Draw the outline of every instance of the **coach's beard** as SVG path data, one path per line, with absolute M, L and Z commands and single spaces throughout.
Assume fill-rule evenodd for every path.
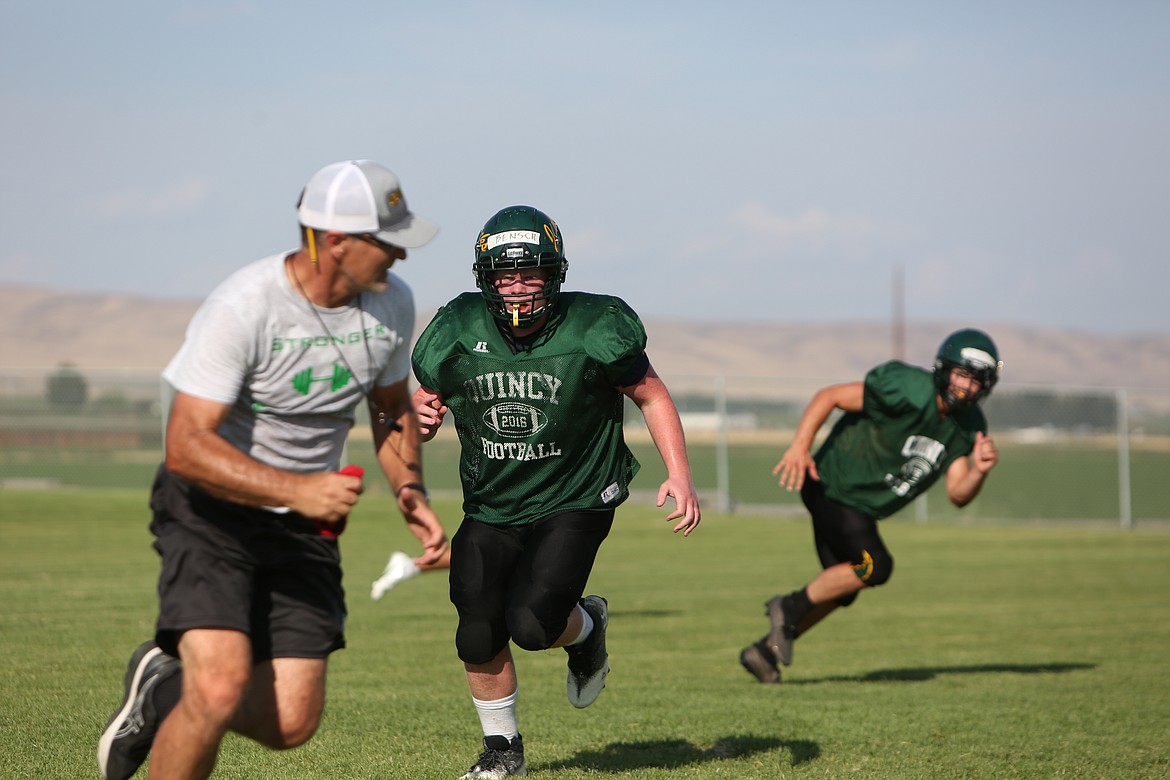
M 381 271 L 382 277 L 381 281 L 372 281 L 364 283 L 360 282 L 347 271 L 339 265 L 337 270 L 349 280 L 355 293 L 383 293 L 388 287 L 388 283 L 386 277 L 388 270 Z

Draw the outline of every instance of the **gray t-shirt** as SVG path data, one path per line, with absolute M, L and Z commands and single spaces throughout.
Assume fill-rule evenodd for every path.
M 162 374 L 164 379 L 178 392 L 232 406 L 218 432 L 231 444 L 260 462 L 289 471 L 308 473 L 338 469 L 348 431 L 354 423 L 354 410 L 369 389 L 402 381 L 410 372 L 410 346 L 415 313 L 411 290 L 399 276 L 387 274 L 388 289 L 381 293 L 364 293 L 345 307 L 330 309 L 315 306 L 293 288 L 285 272 L 286 252 L 247 265 L 223 281 L 201 305 L 188 327 L 184 343 Z

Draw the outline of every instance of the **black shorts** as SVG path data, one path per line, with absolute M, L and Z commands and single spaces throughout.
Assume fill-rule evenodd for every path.
M 823 569 L 842 563 L 858 564 L 867 552 L 871 557 L 890 556 L 878 531 L 878 521 L 873 517 L 861 511 L 839 503 L 827 497 L 823 483 L 807 477 L 801 491 L 802 500 L 812 516 L 815 547 Z
M 459 615 L 456 644 L 460 660 L 474 664 L 485 663 L 495 657 L 511 640 L 525 650 L 549 648 L 566 629 L 568 616 L 583 594 L 599 548 L 611 528 L 614 516 L 613 510 L 577 511 L 553 515 L 522 526 L 494 526 L 466 517 L 452 540 L 450 598 Z
M 312 521 L 297 513 L 278 514 L 217 499 L 160 467 L 152 491 L 154 547 L 163 560 L 158 587 L 160 606 L 155 639 L 165 651 L 176 655 L 179 636 L 188 629 L 220 628 L 240 631 L 250 636 L 254 662 L 278 657 L 323 658 L 345 646 L 344 631 L 346 612 L 337 538 L 321 536 Z

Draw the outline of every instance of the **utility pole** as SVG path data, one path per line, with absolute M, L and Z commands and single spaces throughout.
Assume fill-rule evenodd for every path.
M 904 277 L 902 264 L 899 262 L 894 265 L 892 284 L 892 330 L 891 334 L 892 340 L 892 358 L 899 360 L 905 360 L 905 322 Z

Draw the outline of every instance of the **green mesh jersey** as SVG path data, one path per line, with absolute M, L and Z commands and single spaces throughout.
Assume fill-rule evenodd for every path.
M 928 370 L 892 360 L 871 370 L 865 377 L 862 412 L 843 414 L 814 458 L 828 498 L 881 519 L 891 515 L 929 488 L 957 458 L 965 456 L 972 452 L 977 430 L 986 432 L 986 420 L 978 406 L 940 419 L 932 375 Z
M 413 369 L 420 384 L 438 392 L 448 407 L 461 443 L 460 473 L 466 515 L 491 525 L 520 525 L 561 511 L 611 508 L 628 498 L 628 485 L 640 466 L 623 439 L 624 396 L 616 387 L 645 353 L 646 333 L 637 315 L 619 298 L 583 293 L 561 293 L 555 313 L 532 346 L 514 355 L 479 293 L 464 293 L 442 308 L 421 335 L 413 352 Z

